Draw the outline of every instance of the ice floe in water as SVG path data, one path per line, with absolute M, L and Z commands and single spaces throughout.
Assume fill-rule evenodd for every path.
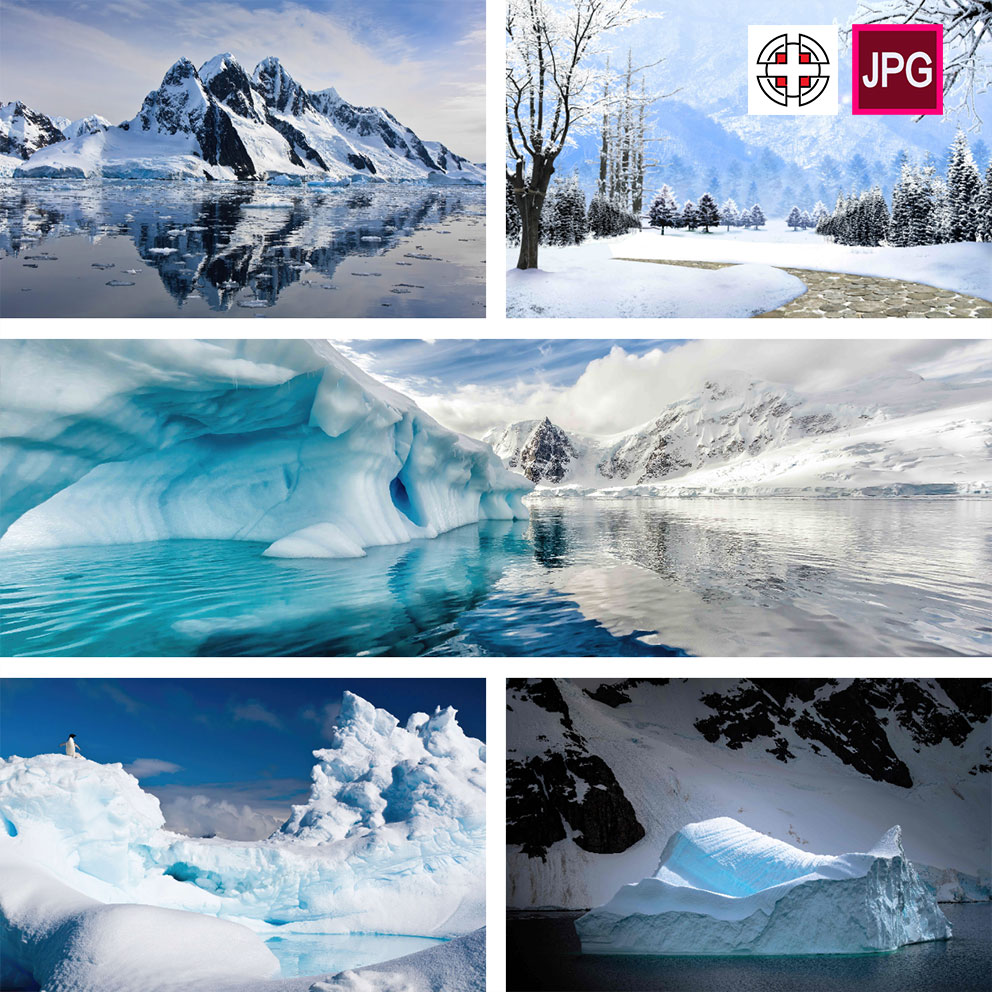
M 900 826 L 892 827 L 868 853 L 815 855 L 759 833 L 730 818 L 722 817 L 686 825 L 669 839 L 655 875 L 622 887 L 609 902 L 575 921 L 584 953 L 629 954 L 843 954 L 890 951 L 907 944 L 950 938 L 951 929 L 931 889 L 924 884 L 902 850 Z

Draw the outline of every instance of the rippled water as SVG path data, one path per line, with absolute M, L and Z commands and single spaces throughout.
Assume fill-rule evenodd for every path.
M 461 528 L 436 539 L 370 550 L 366 558 L 351 560 L 284 560 L 261 557 L 264 545 L 244 542 L 182 541 L 3 555 L 0 594 L 4 653 L 43 655 L 339 655 L 366 654 L 421 655 L 838 655 L 987 654 L 992 648 L 992 612 L 987 575 L 992 574 L 992 500 L 579 500 L 535 501 L 530 521 L 485 523 Z
M 820 992 L 984 992 L 992 986 L 992 946 L 988 940 L 992 921 L 992 904 L 941 905 L 955 932 L 951 940 L 910 945 L 888 954 L 752 957 L 642 956 L 582 955 L 573 922 L 580 913 L 510 914 L 508 926 L 507 988 L 516 992 L 576 992 L 583 990 L 630 992 Z
M 485 188 L 460 186 L 434 188 L 410 184 L 363 184 L 350 187 L 269 187 L 255 183 L 216 183 L 0 179 L 0 315 L 8 317 L 55 316 L 308 316 L 443 317 L 484 315 Z
M 267 939 L 266 944 L 279 960 L 282 978 L 303 976 L 328 975 L 390 960 L 423 950 L 443 942 L 437 938 L 375 934 L 323 934 L 287 932 Z

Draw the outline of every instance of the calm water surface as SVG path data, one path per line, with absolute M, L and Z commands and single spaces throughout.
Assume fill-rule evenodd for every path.
M 263 544 L 216 541 L 173 541 L 125 546 L 18 552 L 0 556 L 0 611 L 5 655 L 574 655 L 853 655 L 988 654 L 992 649 L 992 621 L 988 577 L 992 572 L 992 500 L 585 500 L 535 501 L 530 521 L 486 523 L 464 527 L 435 539 L 369 550 L 367 558 L 348 560 L 284 560 L 262 557 Z
M 362 184 L 346 187 L 269 187 L 255 183 L 217 183 L 0 179 L 0 315 L 7 317 L 300 316 L 448 317 L 484 315 L 485 187 L 430 187 L 413 184 Z
M 397 958 L 435 946 L 443 941 L 436 938 L 374 934 L 322 934 L 289 932 L 266 940 L 266 946 L 278 957 L 282 978 L 318 975 L 329 975 Z
M 583 955 L 572 923 L 581 913 L 508 914 L 507 987 L 514 992 L 575 992 L 586 990 L 604 992 L 796 992 L 986 992 L 992 985 L 992 904 L 942 905 L 955 933 L 951 940 L 906 946 L 893 953 L 873 955 L 831 955 L 787 957 L 639 956 Z

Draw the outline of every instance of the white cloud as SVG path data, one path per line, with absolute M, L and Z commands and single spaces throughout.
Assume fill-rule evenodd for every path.
M 182 795 L 162 800 L 161 805 L 167 828 L 187 835 L 201 837 L 217 836 L 237 840 L 257 840 L 268 836 L 284 821 L 285 817 L 244 804 L 239 805 L 223 799 L 201 793 Z
M 180 765 L 165 760 L 153 758 L 139 758 L 128 764 L 124 765 L 124 769 L 136 778 L 140 780 L 164 774 L 170 774 L 182 770 Z
M 230 709 L 232 718 L 237 722 L 259 723 L 278 730 L 283 729 L 284 724 L 280 718 L 258 701 L 248 701 L 243 703 L 233 703 Z
M 707 378 L 737 369 L 810 395 L 841 388 L 878 374 L 911 371 L 927 377 L 987 373 L 992 366 L 992 344 L 986 341 L 902 340 L 707 340 L 693 341 L 669 351 L 654 350 L 637 357 L 616 346 L 605 357 L 592 361 L 574 384 L 563 387 L 536 380 L 519 379 L 498 387 L 469 385 L 441 392 L 424 389 L 422 383 L 391 383 L 394 387 L 408 392 L 427 412 L 448 426 L 477 437 L 493 426 L 547 416 L 565 429 L 605 435 L 628 430 L 654 418 L 666 404 L 685 398 Z

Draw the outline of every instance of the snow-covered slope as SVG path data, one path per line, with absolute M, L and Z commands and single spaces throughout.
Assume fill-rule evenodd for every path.
M 685 825 L 668 840 L 656 873 L 636 883 L 624 885 L 608 902 L 575 921 L 583 953 L 686 954 L 842 954 L 891 951 L 906 944 L 950 938 L 951 928 L 930 891 L 904 857 L 900 826 L 893 826 L 869 852 L 829 856 L 815 855 L 759 833 L 727 816 Z
M 615 436 L 597 436 L 565 431 L 548 420 L 518 422 L 484 435 L 505 464 L 543 486 L 601 490 L 674 494 L 704 491 L 746 493 L 821 491 L 972 493 L 988 491 L 992 482 L 992 400 L 986 383 L 933 382 L 910 373 L 874 378 L 831 393 L 804 397 L 781 385 L 765 382 L 742 373 L 722 373 L 705 382 L 697 391 L 663 409 L 657 418 L 631 431 Z
M 187 59 L 180 59 L 167 72 L 160 87 L 147 95 L 136 118 L 115 127 L 103 128 L 101 119 L 89 117 L 61 147 L 34 154 L 15 173 L 21 177 L 58 176 L 64 177 L 260 179 L 292 176 L 302 179 L 346 183 L 354 179 L 381 181 L 399 180 L 484 182 L 484 173 L 437 144 L 431 152 L 417 136 L 382 108 L 356 107 L 340 98 L 333 89 L 311 94 L 298 84 L 275 57 L 264 59 L 250 76 L 229 52 L 208 60 L 199 70 Z
M 0 472 L 4 496 L 0 550 L 127 543 L 175 538 L 227 539 L 268 542 L 267 555 L 294 557 L 362 556 L 364 548 L 430 537 L 478 520 L 525 518 L 521 497 L 533 484 L 505 470 L 488 446 L 443 428 L 408 399 L 372 379 L 325 342 L 266 340 L 204 342 L 202 341 L 29 341 L 0 343 L 5 374 L 0 389 L 7 427 Z
M 66 138 L 73 138 L 88 134 L 101 132 L 109 129 L 112 125 L 110 121 L 98 114 L 94 114 L 66 123 L 61 129 Z
M 42 113 L 36 112 L 18 100 L 0 105 L 0 176 L 9 176 L 38 150 L 49 145 L 64 141 L 66 137 L 56 122 Z
M 596 680 L 512 681 L 508 693 L 507 734 L 508 905 L 584 908 L 605 903 L 624 883 L 634 883 L 656 872 L 658 854 L 670 837 L 689 823 L 726 815 L 802 850 L 866 850 L 895 823 L 901 824 L 906 855 L 942 901 L 990 899 L 990 829 L 988 814 L 992 793 L 992 685 L 975 680 L 796 679 L 792 680 L 635 680 L 604 682 Z
M 403 727 L 388 713 L 347 692 L 329 747 L 315 752 L 312 796 L 273 837 L 259 843 L 193 838 L 166 831 L 158 802 L 120 767 L 54 754 L 0 761 L 0 872 L 0 913 L 3 925 L 3 988 L 14 987 L 15 976 L 28 974 L 51 990 L 127 990 L 227 988 L 219 979 L 266 978 L 277 972 L 276 961 L 262 941 L 285 930 L 324 933 L 366 932 L 449 937 L 469 934 L 484 924 L 485 745 L 464 735 L 451 709 L 412 715 Z M 119 945 L 140 944 L 142 955 L 127 954 Z M 175 968 L 161 969 L 171 954 Z

